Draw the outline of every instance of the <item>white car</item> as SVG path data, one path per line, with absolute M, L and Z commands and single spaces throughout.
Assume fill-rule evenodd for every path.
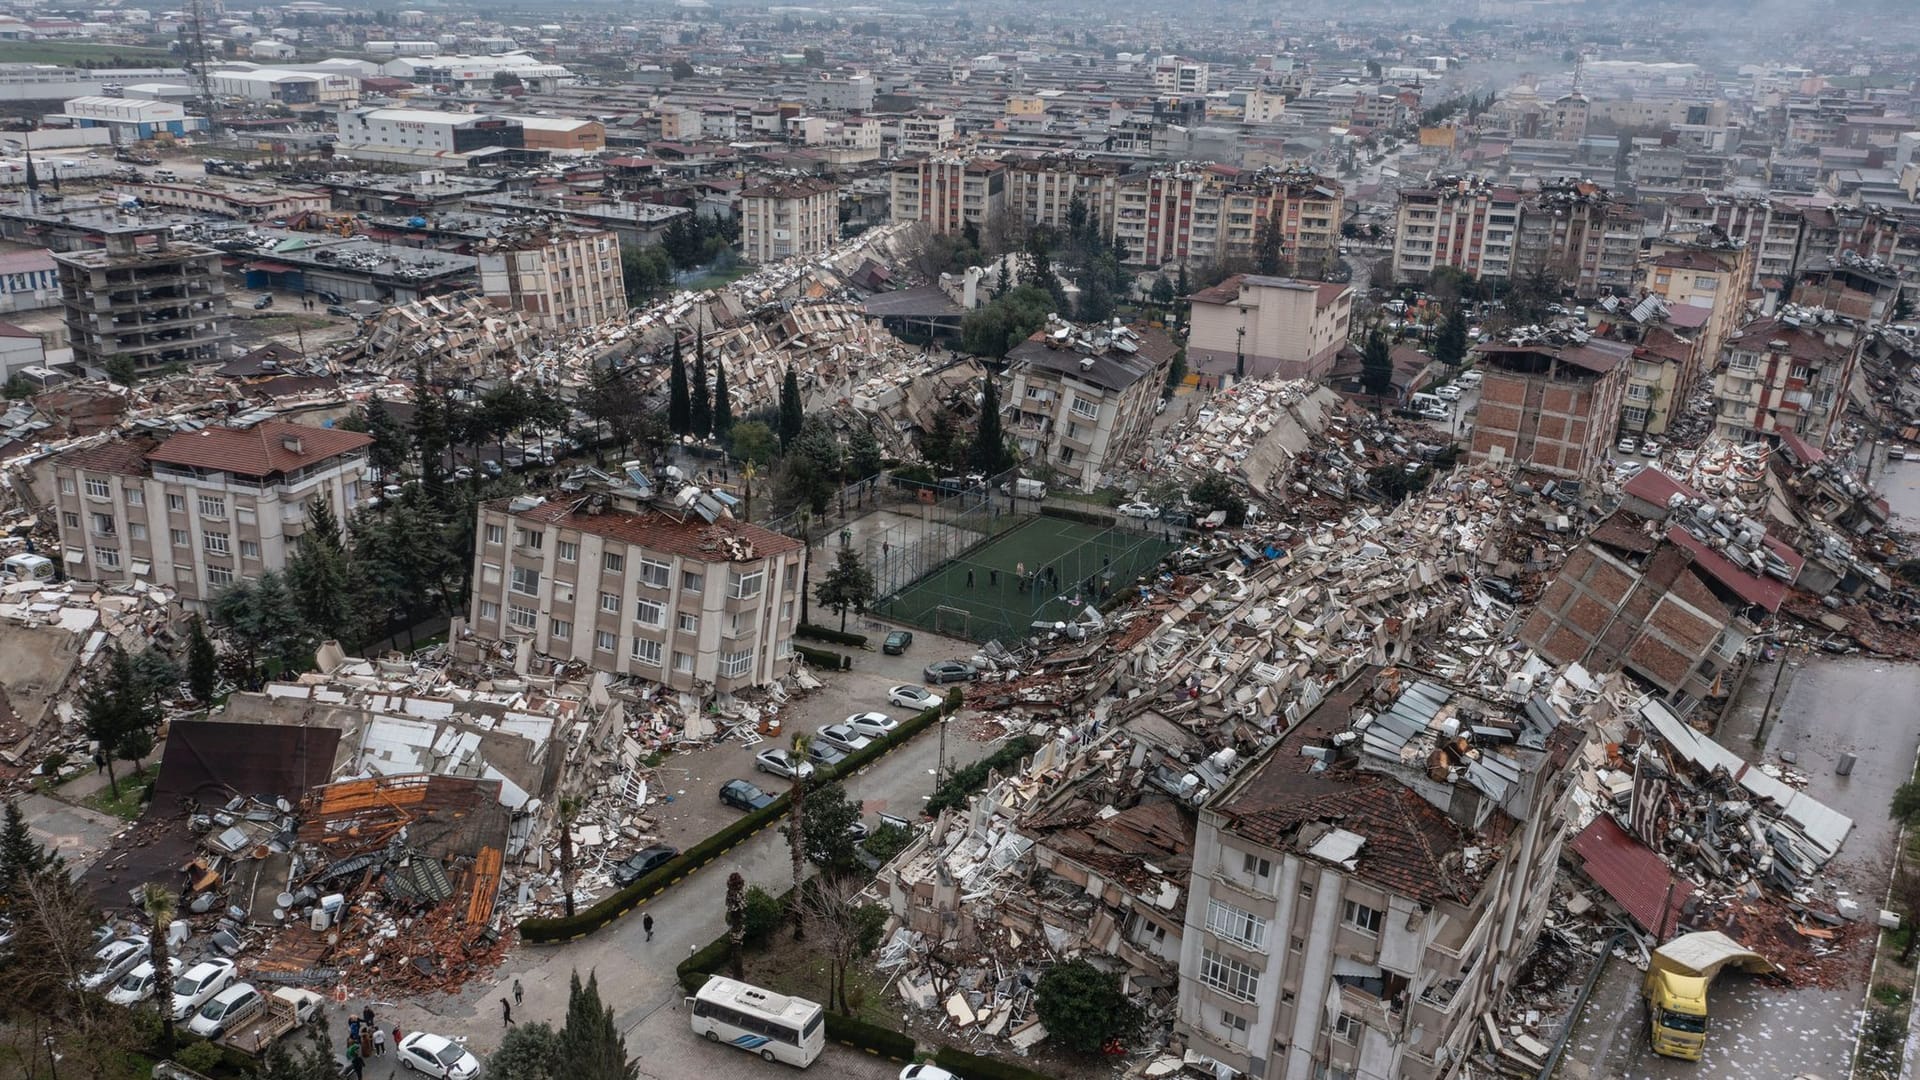
M 911 1064 L 904 1067 L 899 1074 L 899 1080 L 960 1080 L 957 1075 L 949 1071 L 930 1064 Z
M 94 991 L 104 991 L 130 972 L 148 957 L 150 950 L 147 938 L 137 936 L 109 941 L 95 952 L 95 968 L 81 980 L 83 988 Z
M 1647 438 L 1642 441 L 1640 445 L 1640 453 L 1649 457 L 1658 457 L 1664 447 L 1655 439 L 1651 438 Z
M 803 779 L 812 777 L 814 771 L 813 766 L 805 762 L 797 762 L 790 751 L 782 748 L 772 748 L 755 755 L 756 769 L 784 778 L 792 779 L 797 771 Z
M 211 1039 L 223 1034 L 264 1006 L 264 997 L 250 984 L 242 982 L 231 985 L 204 1003 L 194 1015 L 188 1026 L 192 1034 Z
M 888 699 L 891 704 L 915 710 L 917 712 L 936 707 L 942 703 L 942 698 L 923 687 L 912 685 L 898 685 L 890 689 Z
M 116 983 L 106 996 L 110 1004 L 131 1005 L 148 999 L 154 994 L 156 970 L 150 960 L 141 963 Z M 169 957 L 169 967 L 175 978 L 179 975 L 181 964 L 178 959 Z
M 831 746 L 850 754 L 862 750 L 874 740 L 845 724 L 823 725 L 817 730 L 816 737 Z
M 845 725 L 861 735 L 874 739 L 884 739 L 892 735 L 899 726 L 899 722 L 881 712 L 864 712 L 851 715 L 844 720 Z
M 1621 454 L 1632 454 L 1637 452 L 1639 444 L 1635 436 L 1627 435 L 1620 438 L 1616 445 L 1616 451 Z
M 1435 396 L 1445 401 L 1456 401 L 1462 397 L 1463 391 L 1461 387 L 1455 384 L 1449 384 L 1437 388 L 1434 392 Z
M 402 1067 L 431 1077 L 449 1080 L 467 1080 L 478 1075 L 480 1068 L 479 1060 L 461 1045 L 442 1036 L 423 1032 L 414 1032 L 405 1036 L 397 1048 L 397 1056 Z
M 176 978 L 173 988 L 173 1016 L 175 1020 L 184 1020 L 209 999 L 224 990 L 234 982 L 237 972 L 233 961 L 223 958 L 218 958 L 197 963 L 183 975 Z
M 1148 503 L 1136 501 L 1120 504 L 1115 511 L 1122 516 L 1150 520 L 1160 517 L 1160 509 Z

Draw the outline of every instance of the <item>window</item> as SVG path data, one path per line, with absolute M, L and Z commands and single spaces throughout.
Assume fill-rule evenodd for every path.
M 231 584 L 233 580 L 233 574 L 230 568 L 210 564 L 207 569 L 207 582 L 210 587 L 223 587 Z
M 504 543 L 504 527 L 499 525 L 486 525 L 485 530 L 485 543 L 489 545 L 499 545 Z
M 239 545 L 240 554 L 242 558 L 257 561 L 262 557 L 259 542 L 242 540 Z
M 1647 401 L 1652 399 L 1652 388 L 1644 384 L 1638 383 L 1630 383 L 1626 390 L 1626 399 L 1634 401 Z
M 1751 373 L 1757 369 L 1758 359 L 1755 354 L 1747 353 L 1733 353 L 1729 360 L 1728 367 L 1729 371 Z
M 516 566 L 512 568 L 511 587 L 512 591 L 528 595 L 539 595 L 540 572 L 536 569 Z
M 102 547 L 95 546 L 93 550 L 94 559 L 97 566 L 102 569 L 117 569 L 120 564 L 120 554 L 118 548 Z
M 675 651 L 673 665 L 674 672 L 687 673 L 693 671 L 693 656 L 687 653 Z
M 670 564 L 643 557 L 640 562 L 640 579 L 642 584 L 654 588 L 667 588 L 671 579 L 671 571 Z
M 109 498 L 111 494 L 110 484 L 105 479 L 87 478 L 85 482 L 86 495 L 93 498 Z
M 595 645 L 597 650 L 610 653 L 616 650 L 617 642 L 617 635 L 614 631 L 600 630 L 596 632 Z
M 181 529 L 172 529 L 170 532 L 171 544 L 175 547 L 190 547 L 191 541 L 189 531 Z
M 1637 428 L 1645 424 L 1649 412 L 1645 407 L 1631 406 L 1623 406 L 1622 411 L 1622 419 L 1624 424 Z
M 80 519 L 78 514 L 73 512 L 62 512 L 62 519 L 63 527 L 70 530 L 78 530 L 80 527 Z
M 125 497 L 126 501 L 129 506 L 144 506 L 144 493 L 140 490 L 136 488 L 130 488 L 125 491 Z
M 534 609 L 517 605 L 509 604 L 508 611 L 508 622 L 516 628 L 532 632 L 537 626 L 537 613 Z
M 1072 415 L 1087 419 L 1096 419 L 1099 412 L 1099 405 L 1076 397 L 1071 406 Z
M 559 541 L 557 545 L 557 556 L 561 561 L 570 562 L 577 562 L 579 549 L 575 542 Z
M 719 670 L 719 676 L 731 678 L 743 676 L 751 670 L 755 654 L 753 649 L 746 649 L 725 654 L 721 659 Z
M 497 603 L 483 600 L 479 605 L 479 616 L 481 620 L 486 621 L 496 620 L 499 616 L 500 608 Z
M 1231 957 L 1209 950 L 1204 950 L 1199 978 L 1202 983 L 1222 993 L 1240 1000 L 1255 1001 L 1258 990 L 1259 973 L 1251 967 Z
M 147 528 L 144 524 L 138 523 L 129 523 L 129 535 L 132 540 L 143 541 L 148 538 Z
M 520 529 L 519 534 L 519 544 L 535 551 L 544 550 L 544 531 L 536 530 Z
M 787 622 L 792 620 L 794 613 L 794 602 L 789 600 L 782 603 L 781 612 L 780 616 L 783 623 Z
M 617 573 L 624 573 L 624 555 L 613 553 L 606 553 L 603 557 L 603 567 L 606 572 Z
M 61 494 L 72 495 L 76 493 L 76 485 L 74 479 L 70 477 L 61 477 L 59 483 L 59 490 Z
M 235 513 L 236 519 L 240 524 L 247 525 L 253 525 L 257 524 L 257 516 L 254 510 L 243 507 L 236 507 Z
M 1254 949 L 1263 949 L 1267 920 L 1217 900 L 1209 900 L 1206 928 L 1217 936 Z
M 1812 373 L 1809 366 L 1802 364 L 1793 364 L 1790 369 L 1789 377 L 1793 380 L 1805 381 L 1811 378 Z
M 1350 900 L 1345 902 L 1343 918 L 1346 922 L 1365 933 L 1372 935 L 1378 934 L 1382 924 L 1383 912 Z
M 552 619 L 550 625 L 550 634 L 554 639 L 563 640 L 568 640 L 571 636 L 572 625 L 568 620 Z
M 603 591 L 600 595 L 600 611 L 617 614 L 621 608 L 621 598 L 616 594 Z
M 662 665 L 663 647 L 661 642 L 642 638 L 636 638 L 633 643 L 631 651 L 632 658 L 636 661 L 651 666 L 658 667 Z
M 200 514 L 205 517 L 216 518 L 224 518 L 226 514 L 225 498 L 221 496 L 214 496 L 202 494 L 198 498 L 198 505 Z
M 1333 1026 L 1333 1037 L 1338 1040 L 1350 1043 L 1357 1042 L 1364 1025 L 1357 1019 L 1343 1013 L 1337 1017 Z
M 664 609 L 659 602 L 640 597 L 636 603 L 635 621 L 641 624 L 655 627 L 664 625 Z
M 696 633 L 698 628 L 698 616 L 690 613 L 679 613 L 677 619 L 677 627 L 680 632 L 687 633 Z
M 1263 879 L 1271 876 L 1272 868 L 1269 860 L 1247 853 L 1243 853 L 1243 873 Z
M 229 534 L 222 532 L 205 532 L 203 536 L 203 545 L 208 554 L 225 555 L 230 554 Z
M 170 494 L 166 496 L 166 506 L 169 511 L 180 512 L 184 512 L 186 508 L 185 496 L 176 494 Z
M 116 526 L 114 517 L 110 514 L 92 513 L 93 531 L 96 535 L 111 536 L 116 535 Z
M 1227 1035 L 1229 1042 L 1243 1046 L 1247 1040 L 1248 1026 L 1247 1018 L 1222 1010 L 1221 1017 L 1221 1024 Z
M 682 571 L 682 588 L 684 592 L 699 593 L 703 591 L 703 574 L 690 571 Z
M 733 572 L 730 576 L 729 596 L 734 599 L 748 599 L 760 595 L 764 581 L 764 571 L 757 570 L 747 573 Z

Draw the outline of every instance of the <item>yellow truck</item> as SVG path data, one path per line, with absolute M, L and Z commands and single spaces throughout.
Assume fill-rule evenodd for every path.
M 1702 1058 L 1708 1024 L 1708 988 L 1718 973 L 1730 964 L 1762 975 L 1775 969 L 1772 963 L 1720 932 L 1698 932 L 1679 936 L 1654 950 L 1644 980 L 1643 993 L 1647 1003 L 1651 1050 L 1662 1056 L 1694 1061 Z

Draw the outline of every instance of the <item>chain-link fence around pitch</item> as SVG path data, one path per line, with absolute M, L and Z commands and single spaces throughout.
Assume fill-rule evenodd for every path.
M 1070 621 L 1079 618 L 1085 606 L 1132 587 L 1140 576 L 1151 572 L 1170 546 L 1163 536 L 1042 516 L 1011 518 L 1003 513 L 993 524 L 1011 524 L 995 535 L 960 531 L 927 534 L 928 548 L 914 558 L 964 542 L 941 563 L 922 570 L 917 561 L 911 566 L 920 573 L 878 578 L 882 599 L 875 609 L 883 616 L 933 631 L 978 641 L 996 639 L 1010 645 L 1029 635 L 1034 621 Z

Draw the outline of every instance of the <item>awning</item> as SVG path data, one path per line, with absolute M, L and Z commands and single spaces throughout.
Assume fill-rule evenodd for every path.
M 140 560 L 136 560 L 131 563 L 130 567 L 131 573 L 135 576 L 147 576 L 151 571 L 151 566 L 149 562 Z
M 85 559 L 85 552 L 69 549 L 64 552 L 64 560 L 68 563 L 82 563 Z
M 1662 937 L 1677 927 L 1680 912 L 1695 889 L 1693 883 L 1675 874 L 1663 858 L 1627 832 L 1609 816 L 1601 815 L 1575 838 L 1570 847 L 1582 870 L 1642 928 Z
M 292 272 L 297 268 L 284 264 L 267 261 L 261 261 L 247 264 L 246 269 L 250 271 L 258 271 L 268 273 L 283 273 Z

